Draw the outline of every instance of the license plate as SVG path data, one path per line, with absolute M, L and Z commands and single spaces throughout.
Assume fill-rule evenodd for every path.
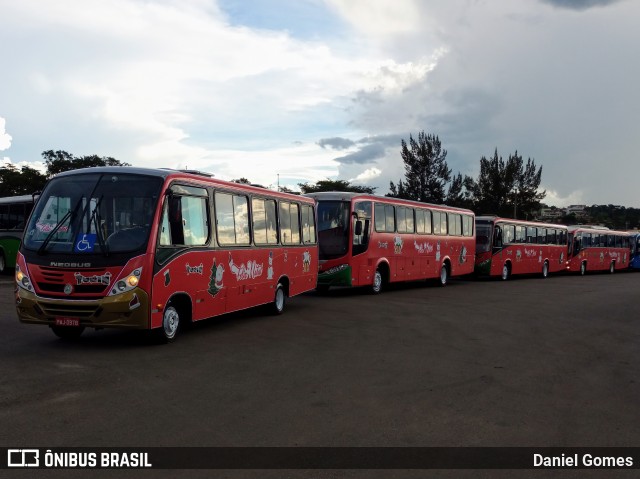
M 72 327 L 76 327 L 80 326 L 80 322 L 79 318 L 63 317 L 56 317 L 55 320 L 55 325 L 58 326 Z

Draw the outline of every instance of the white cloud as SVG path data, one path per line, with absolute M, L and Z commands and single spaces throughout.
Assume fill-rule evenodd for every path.
M 353 178 L 349 180 L 349 182 L 356 183 L 367 183 L 379 177 L 383 173 L 380 169 L 373 167 L 374 168 L 369 168 L 364 171 L 360 174 Z
M 578 190 L 570 192 L 568 195 L 561 195 L 558 191 L 546 189 L 546 198 L 542 201 L 550 206 L 563 207 L 567 207 L 571 205 L 576 205 L 585 204 L 584 195 L 583 191 Z
M 0 151 L 6 150 L 6 149 L 10 148 L 11 144 L 12 138 L 5 130 L 6 126 L 6 120 L 0 116 Z

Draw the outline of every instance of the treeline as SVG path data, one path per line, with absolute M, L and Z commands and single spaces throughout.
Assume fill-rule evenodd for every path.
M 132 166 L 127 163 L 121 162 L 111 157 L 101 157 L 94 155 L 82 156 L 78 157 L 62 150 L 46 150 L 42 154 L 47 169 L 44 174 L 37 170 L 28 166 L 17 167 L 11 164 L 0 167 L 0 197 L 32 194 L 43 189 L 48 178 L 59 173 L 75 169 L 99 166 Z

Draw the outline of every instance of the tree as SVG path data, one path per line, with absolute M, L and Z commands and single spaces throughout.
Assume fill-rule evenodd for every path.
M 45 159 L 45 163 L 47 167 L 47 176 L 51 177 L 62 172 L 76 169 L 101 166 L 131 166 L 130 164 L 119 161 L 111 157 L 100 157 L 96 155 L 91 155 L 79 157 L 75 157 L 71 154 L 62 150 L 47 150 L 42 153 L 42 157 Z
M 312 185 L 307 182 L 298 184 L 303 194 L 304 193 L 310 193 L 331 191 L 352 192 L 373 194 L 376 188 L 372 187 L 353 185 L 348 181 L 344 180 L 333 180 L 327 179 L 325 180 L 320 180 Z
M 244 184 L 251 185 L 251 182 L 246 178 L 245 177 L 241 177 L 241 178 L 231 180 L 232 182 L 240 184 Z
M 405 181 L 400 180 L 397 185 L 390 181 L 390 192 L 387 196 L 396 197 L 424 202 L 437 203 L 444 203 L 449 200 L 457 201 L 462 199 L 463 180 L 460 174 L 454 177 L 454 182 L 452 183 L 451 171 L 446 163 L 447 150 L 443 149 L 439 137 L 431 134 L 426 134 L 422 131 L 418 133 L 417 141 L 410 135 L 408 144 L 402 139 L 401 144 L 401 154 L 405 169 Z
M 41 190 L 46 182 L 46 176 L 35 169 L 28 166 L 22 166 L 20 170 L 14 165 L 8 164 L 0 168 L 0 196 L 11 196 L 31 194 Z
M 541 201 L 546 195 L 546 191 L 538 192 L 541 180 L 542 167 L 536 168 L 535 161 L 529 158 L 525 166 L 522 156 L 516 152 L 505 162 L 495 149 L 494 156 L 488 159 L 483 156 L 480 160 L 480 172 L 477 180 L 467 177 L 465 181 L 473 199 L 475 210 L 479 213 L 490 213 L 508 217 L 530 218 L 540 209 Z

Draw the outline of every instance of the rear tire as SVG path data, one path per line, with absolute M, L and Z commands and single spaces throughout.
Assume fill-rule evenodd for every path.
M 4 273 L 4 272 L 6 268 L 6 263 L 5 258 L 3 253 L 0 253 L 0 274 Z
M 52 331 L 58 338 L 69 341 L 76 340 L 80 337 L 86 327 L 81 326 L 75 327 L 51 326 Z
M 580 275 L 584 276 L 586 273 L 587 267 L 586 262 L 582 262 L 580 268 Z
M 615 272 L 615 262 L 611 262 L 609 269 L 609 273 L 612 274 L 616 273 Z
M 549 264 L 546 260 L 543 265 L 542 273 L 542 277 L 546 279 L 548 277 L 549 273 Z

